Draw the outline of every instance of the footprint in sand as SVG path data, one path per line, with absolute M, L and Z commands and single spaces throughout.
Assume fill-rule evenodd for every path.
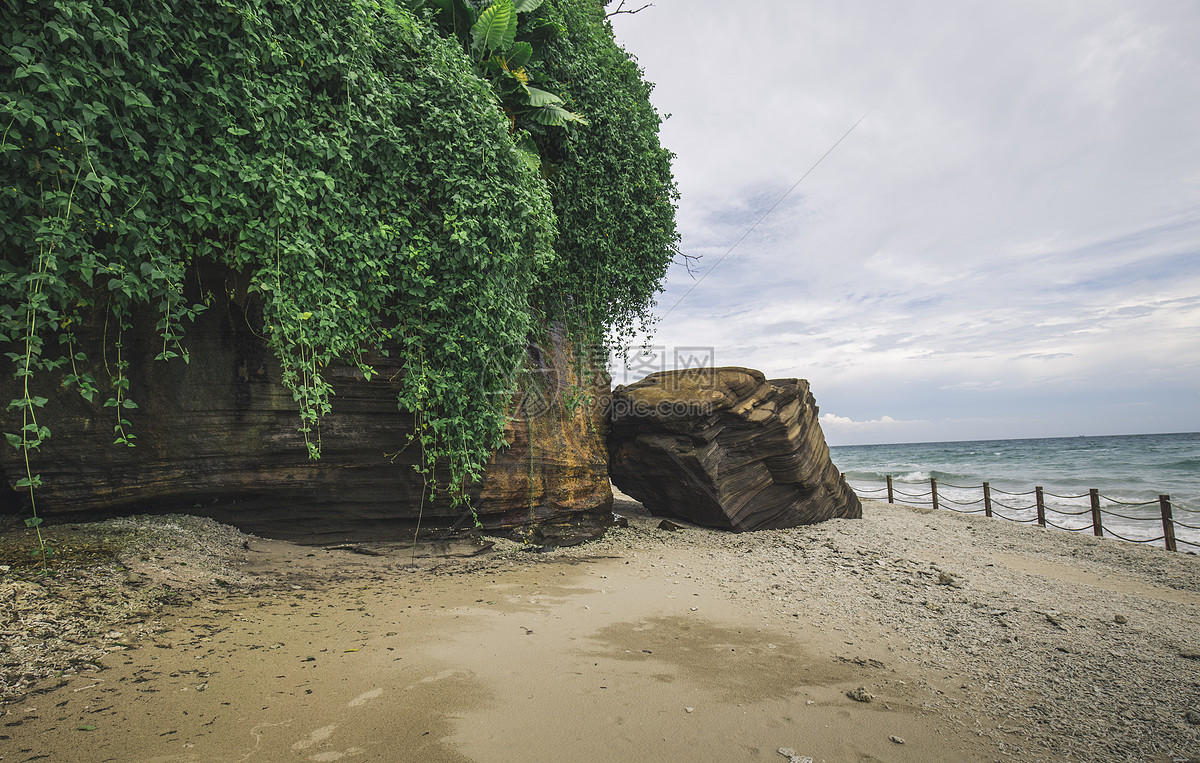
M 294 743 L 291 748 L 295 751 L 301 751 L 309 748 L 315 744 L 329 738 L 335 731 L 337 725 L 330 725 L 315 730 L 306 737 Z
M 383 688 L 376 688 L 361 694 L 349 702 L 347 707 L 355 707 L 363 705 L 372 700 L 380 696 L 383 692 Z
M 318 763 L 331 763 L 347 757 L 354 757 L 362 754 L 366 751 L 361 748 L 352 747 L 342 751 L 330 751 L 317 754 L 309 757 L 309 759 Z
M 420 679 L 419 683 L 430 683 L 446 679 L 456 675 L 459 672 L 455 670 L 444 670 L 437 674 Z

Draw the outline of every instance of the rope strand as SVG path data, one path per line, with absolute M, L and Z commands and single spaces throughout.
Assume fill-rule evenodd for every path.
M 1138 502 L 1121 501 L 1095 491 L 1079 494 L 1063 494 L 1049 493 L 1042 490 L 1041 495 L 1069 501 L 1090 498 L 1094 495 L 1108 502 L 1099 507 L 1100 517 L 1078 527 L 1056 523 L 1045 516 L 1050 514 L 1066 517 L 1082 517 L 1092 514 L 1095 509 L 1089 505 L 1074 511 L 1061 507 L 1042 505 L 1042 520 L 1045 526 L 1070 532 L 1082 533 L 1095 530 L 1102 517 L 1116 518 L 1132 522 L 1153 522 L 1161 528 L 1163 521 L 1169 521 L 1174 530 L 1182 529 L 1200 531 L 1200 525 L 1181 522 L 1172 515 L 1160 516 L 1136 516 L 1111 510 L 1113 506 L 1126 507 L 1160 506 L 1161 500 Z M 933 490 L 929 480 L 917 482 L 892 480 L 892 495 L 895 502 L 914 506 L 913 498 L 923 507 L 932 503 Z M 997 510 L 997 507 L 1016 512 L 1032 512 L 1040 507 L 1035 504 L 1020 506 L 1010 505 L 994 498 L 996 494 L 1015 497 L 1036 495 L 1038 491 L 1013 492 L 991 488 L 991 516 L 1009 521 L 1027 524 L 1039 521 L 1036 515 L 1025 518 L 1007 515 Z M 961 500 L 943 495 L 939 495 L 937 504 L 939 508 L 961 514 L 976 514 L 988 512 L 987 508 L 956 508 L 975 506 L 985 501 L 984 497 L 968 500 Z M 1136 543 L 1160 543 L 1174 550 L 1166 540 L 1167 532 L 1152 538 L 1131 538 L 1114 531 L 1111 526 L 1104 526 L 1103 536 Z M 898 485 L 930 485 L 930 491 L 912 493 L 894 489 Z M 887 486 L 872 488 L 850 486 L 858 494 L 875 494 L 887 492 Z M 1200 514 L 1200 510 L 1168 503 L 1171 512 L 1183 512 L 1190 515 Z M 939 487 L 967 490 L 982 489 L 983 485 L 967 486 L 948 483 L 937 483 Z M 1175 543 L 1200 549 L 1200 542 L 1174 537 Z

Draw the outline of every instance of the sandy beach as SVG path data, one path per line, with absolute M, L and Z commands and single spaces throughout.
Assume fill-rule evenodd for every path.
M 432 548 L 374 544 L 320 549 L 249 537 L 206 520 L 175 517 L 137 518 L 139 545 L 98 568 L 46 577 L 11 571 L 2 576 L 0 761 L 481 761 L 644 760 L 783 761 L 1188 760 L 1200 753 L 1200 558 L 1104 539 L 868 500 L 863 519 L 739 535 L 693 528 L 665 531 L 634 502 L 617 501 L 629 524 L 592 543 L 565 549 L 532 549 L 500 539 L 483 551 L 465 542 Z

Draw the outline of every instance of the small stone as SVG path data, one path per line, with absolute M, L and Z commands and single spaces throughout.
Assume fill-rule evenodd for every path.
M 658 528 L 663 530 L 670 531 L 674 531 L 679 530 L 684 528 L 682 526 L 668 520 L 664 519 L 659 523 Z
M 901 745 L 905 744 L 905 740 L 900 737 L 892 734 L 889 738 L 891 742 Z
M 1118 614 L 1114 616 L 1114 622 L 1118 624 L 1125 624 L 1128 622 L 1128 618 L 1123 615 Z
M 1200 651 L 1192 649 L 1184 649 L 1179 652 L 1179 656 L 1184 658 L 1191 659 L 1200 660 Z
M 693 707 L 686 707 L 684 708 L 686 713 L 691 713 L 695 710 L 694 709 Z
M 1188 722 L 1194 725 L 1200 725 L 1200 712 L 1193 710 L 1189 710 L 1184 713 L 1184 719 Z
M 866 703 L 871 701 L 875 698 L 874 695 L 867 691 L 866 687 L 859 687 L 855 689 L 847 692 L 847 696 L 853 700 Z

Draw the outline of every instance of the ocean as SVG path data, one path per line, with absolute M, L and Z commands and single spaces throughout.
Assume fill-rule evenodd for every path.
M 1170 496 L 1179 551 L 1200 552 L 1200 433 L 1180 433 L 926 443 L 830 447 L 831 457 L 861 497 L 886 499 L 886 476 L 892 475 L 898 503 L 931 506 L 929 478 L 937 479 L 940 507 L 982 513 L 982 482 L 991 484 L 994 513 L 1023 522 L 1036 518 L 1034 487 L 1044 487 L 1048 521 L 1063 527 L 1091 532 L 1089 489 L 1096 488 L 1101 495 L 1102 527 L 1128 539 L 1151 540 L 1163 535 L 1158 497 L 1163 493 Z

